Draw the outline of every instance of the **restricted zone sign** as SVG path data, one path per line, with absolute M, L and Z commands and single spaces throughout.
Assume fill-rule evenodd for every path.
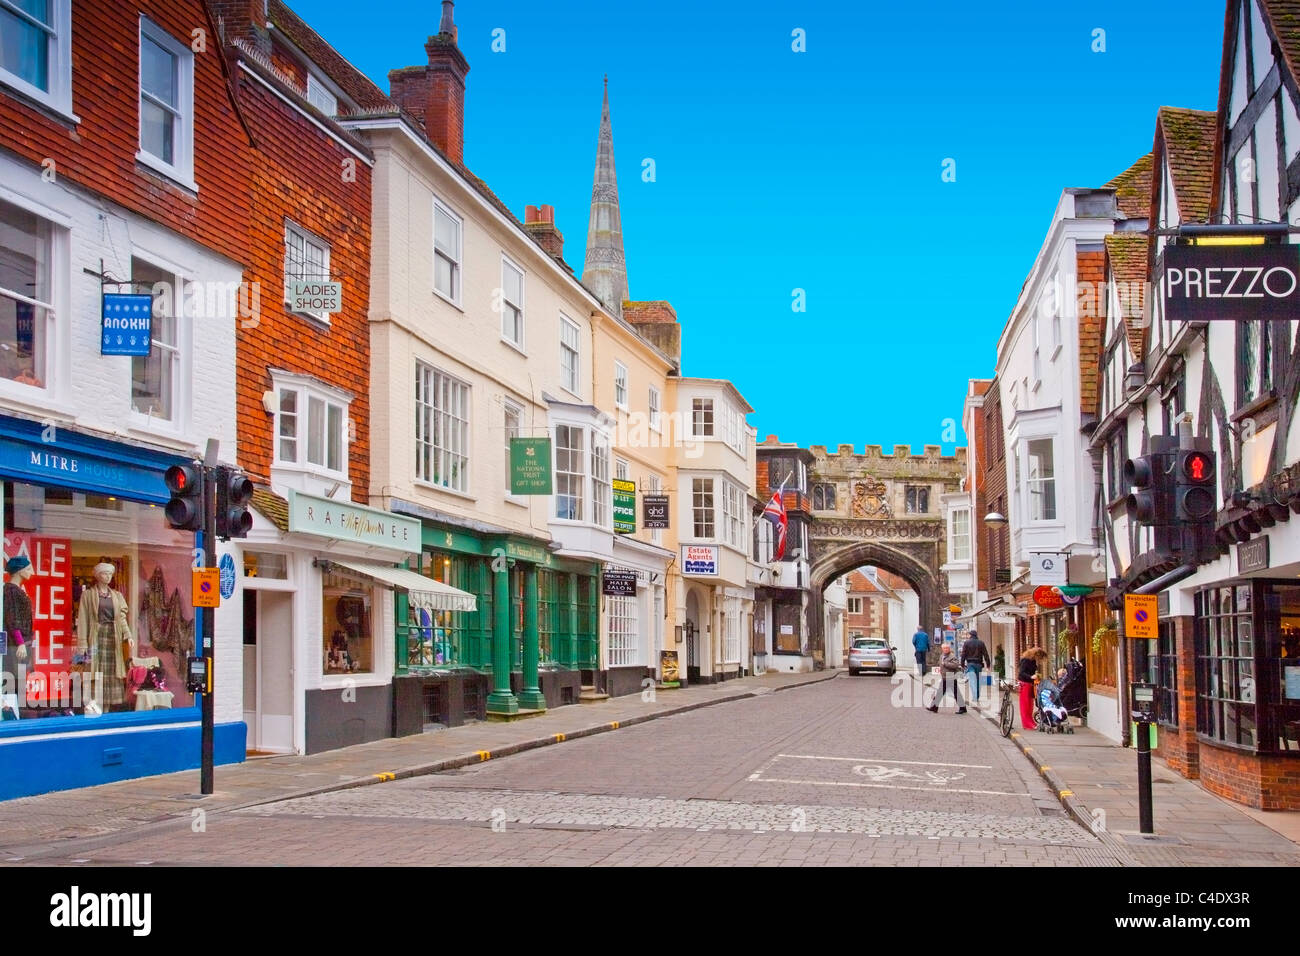
M 193 606 L 197 608 L 216 608 L 220 606 L 220 570 L 215 569 L 193 569 L 192 574 L 192 582 Z
M 1158 596 L 1154 595 L 1136 595 L 1130 594 L 1125 596 L 1125 636 L 1134 639 L 1157 639 Z

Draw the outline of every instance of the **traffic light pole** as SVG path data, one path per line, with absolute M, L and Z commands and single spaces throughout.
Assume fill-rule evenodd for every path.
M 215 608 L 202 608 L 201 647 L 198 654 L 206 659 L 207 687 L 201 696 L 201 795 L 211 795 L 214 791 L 214 700 L 215 676 L 214 663 L 215 641 Z M 209 440 L 203 472 L 203 529 L 202 554 L 204 569 L 217 568 L 216 543 L 216 524 L 217 484 L 216 478 L 217 444 L 215 440 Z

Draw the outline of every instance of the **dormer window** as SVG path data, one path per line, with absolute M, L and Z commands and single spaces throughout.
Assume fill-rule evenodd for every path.
M 319 80 L 314 75 L 309 73 L 307 79 L 307 100 L 326 116 L 337 116 L 337 99 L 331 91 Z

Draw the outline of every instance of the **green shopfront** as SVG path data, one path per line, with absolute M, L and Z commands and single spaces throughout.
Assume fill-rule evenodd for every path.
M 395 673 L 395 729 L 398 736 L 462 724 L 465 720 L 500 717 L 578 702 L 582 684 L 591 682 L 599 661 L 599 565 L 555 556 L 544 542 L 515 535 L 480 533 L 423 519 L 421 554 L 410 559 L 409 567 L 420 574 L 476 596 L 474 611 L 433 611 L 412 606 L 398 595 Z

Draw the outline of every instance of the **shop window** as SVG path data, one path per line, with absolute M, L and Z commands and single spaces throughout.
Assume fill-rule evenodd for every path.
M 609 628 L 609 666 L 631 666 L 641 662 L 639 635 L 639 616 L 636 596 L 607 596 L 606 600 Z
M 1166 726 L 1177 727 L 1179 723 L 1177 703 L 1178 684 L 1177 679 L 1176 628 L 1173 621 L 1159 621 L 1153 672 L 1148 679 L 1157 684 L 1159 722 Z
M 244 551 L 244 577 L 249 577 L 280 580 L 288 580 L 288 560 L 286 555 L 269 552 Z
M 556 629 L 556 616 L 559 605 L 557 598 L 557 575 L 553 572 L 543 569 L 538 571 L 538 620 L 539 660 L 543 663 L 554 663 L 555 653 L 553 636 Z
M 577 596 L 577 628 L 574 638 L 574 658 L 570 665 L 579 668 L 591 668 L 596 666 L 598 646 L 598 590 L 595 577 L 588 575 L 580 574 L 575 576 Z
M 16 641 L 10 640 L 0 658 L 7 684 L 2 693 L 7 717 L 73 716 L 94 719 L 113 712 L 191 707 L 193 699 L 185 689 L 186 660 L 194 651 L 194 615 L 189 599 L 193 541 L 168 526 L 161 508 L 114 497 L 112 509 L 87 522 L 85 494 L 8 481 L 3 484 L 3 561 L 20 556 L 29 559 L 29 573 L 11 575 L 5 585 L 4 629 L 24 631 L 27 661 L 17 661 Z
M 1197 661 L 1197 731 L 1215 741 L 1254 749 L 1259 744 L 1256 696 L 1254 597 L 1250 583 L 1203 589 L 1196 597 Z
M 46 353 L 52 331 L 54 314 L 51 283 L 52 234 L 54 229 L 49 222 L 23 209 L 0 200 L 0 379 L 43 388 L 46 383 Z
M 408 667 L 442 666 L 462 661 L 461 642 L 465 613 L 434 609 L 409 605 L 407 613 L 406 642 Z M 448 554 L 435 552 L 426 556 L 424 566 L 420 573 L 444 584 L 464 589 L 465 568 L 462 561 Z
M 324 575 L 322 583 L 323 603 L 322 625 L 324 674 L 368 673 L 374 670 L 373 612 L 375 599 L 375 587 L 369 580 L 335 570 Z
M 776 653 L 800 654 L 801 650 L 800 606 L 795 604 L 779 603 L 774 605 L 775 628 L 774 647 Z

